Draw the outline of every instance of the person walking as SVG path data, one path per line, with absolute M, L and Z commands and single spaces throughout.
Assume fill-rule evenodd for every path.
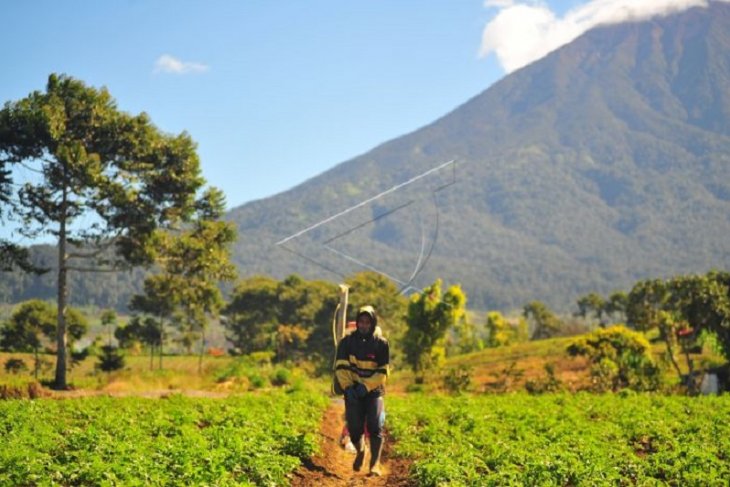
M 377 476 L 381 474 L 380 465 L 380 458 L 383 442 L 383 430 L 385 417 L 384 404 L 385 384 L 389 369 L 389 343 L 380 333 L 375 333 L 378 326 L 376 312 L 372 306 L 363 306 L 358 311 L 356 321 L 357 329 L 342 339 L 337 348 L 335 367 L 335 377 L 340 387 L 344 392 L 346 422 L 351 440 L 356 450 L 353 470 L 360 471 L 364 462 L 365 453 L 364 430 L 367 426 L 370 443 L 370 475 Z

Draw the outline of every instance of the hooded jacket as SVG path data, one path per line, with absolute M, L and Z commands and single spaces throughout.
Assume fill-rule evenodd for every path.
M 358 312 L 358 317 L 364 314 L 368 314 L 372 322 L 370 332 L 364 335 L 357 329 L 342 339 L 338 346 L 335 367 L 335 377 L 343 391 L 356 383 L 364 384 L 369 395 L 376 396 L 384 395 L 385 391 L 384 385 L 389 371 L 389 345 L 386 339 L 379 334 L 375 334 L 377 323 L 377 316 L 372 306 L 363 306 Z

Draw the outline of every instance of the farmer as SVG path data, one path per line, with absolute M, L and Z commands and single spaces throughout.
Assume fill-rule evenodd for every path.
M 353 468 L 356 472 L 361 470 L 365 457 L 364 429 L 367 425 L 370 442 L 370 475 L 381 475 L 379 461 L 383 443 L 384 407 L 383 396 L 385 392 L 384 385 L 388 374 L 389 360 L 389 343 L 379 334 L 375 334 L 377 323 L 377 317 L 373 306 L 364 306 L 357 311 L 356 330 L 342 339 L 337 349 L 335 376 L 340 386 L 344 392 L 346 421 L 351 440 L 356 450 Z

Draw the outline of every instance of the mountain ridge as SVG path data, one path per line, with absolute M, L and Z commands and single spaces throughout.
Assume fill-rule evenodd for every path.
M 693 8 L 681 13 L 640 22 L 598 26 L 540 60 L 521 68 L 430 124 L 371 149 L 283 193 L 233 209 L 227 215 L 240 229 L 235 258 L 243 274 L 265 273 L 280 277 L 292 273 L 331 279 L 339 277 L 271 244 L 450 159 L 457 159 L 457 185 L 438 196 L 440 226 L 437 243 L 415 287 L 423 286 L 437 277 L 462 285 L 476 307 L 504 309 L 517 307 L 534 298 L 564 309 L 584 292 L 626 289 L 640 278 L 704 272 L 730 263 L 730 100 L 730 5 L 713 3 L 707 8 Z M 351 249 L 384 257 L 383 266 L 390 268 L 409 253 L 377 238 L 374 222 L 361 244 L 349 242 Z M 387 218 L 391 229 L 399 229 L 403 239 L 418 240 L 409 215 L 395 213 Z
M 235 223 L 240 234 L 232 254 L 242 276 L 265 274 L 280 278 L 296 272 L 304 277 L 341 281 L 356 272 L 371 267 L 398 280 L 401 288 L 419 290 L 437 279 L 462 284 L 473 308 L 511 311 L 534 299 L 567 313 L 578 297 L 589 292 L 607 293 L 629 288 L 639 279 L 693 273 L 730 267 L 730 3 L 713 2 L 708 6 L 645 21 L 599 26 L 535 62 L 513 72 L 434 121 L 350 159 L 286 191 L 230 209 L 225 218 Z M 395 191 L 390 190 L 454 158 L 456 164 Z M 135 288 L 131 282 L 94 303 L 123 299 Z M 38 289 L 52 289 L 37 278 L 23 278 Z M 7 281 L 3 293 L 21 297 Z M 325 221 L 282 245 L 276 243 Z M 79 293 L 84 292 L 87 283 L 78 282 Z M 359 204 L 387 191 L 364 206 Z

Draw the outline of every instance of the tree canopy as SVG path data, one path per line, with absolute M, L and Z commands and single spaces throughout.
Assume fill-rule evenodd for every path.
M 541 339 L 553 337 L 560 331 L 562 324 L 559 318 L 551 311 L 547 305 L 539 301 L 533 301 L 523 306 L 523 316 L 527 319 L 531 319 L 534 324 L 531 339 Z
M 307 281 L 296 275 L 291 275 L 281 281 L 263 276 L 255 276 L 242 280 L 237 284 L 223 313 L 228 339 L 234 344 L 234 353 L 245 354 L 260 351 L 275 351 L 278 360 L 296 358 L 304 353 L 320 365 L 328 365 L 333 351 L 333 336 L 332 325 L 339 294 L 336 285 L 323 281 Z M 355 310 L 362 305 L 371 303 L 376 309 L 386 337 L 399 336 L 402 329 L 401 323 L 405 306 L 405 298 L 399 294 L 395 284 L 382 276 L 372 272 L 362 272 L 346 278 L 345 282 L 350 286 L 350 309 Z
M 445 357 L 444 338 L 447 330 L 465 318 L 466 296 L 459 286 L 455 285 L 448 288 L 447 292 L 442 292 L 442 281 L 438 278 L 432 285 L 424 289 L 422 293 L 413 295 L 409 301 L 406 319 L 407 329 L 403 342 L 406 361 L 416 374 L 417 380 L 422 380 L 422 374 L 427 370 L 438 364 Z

